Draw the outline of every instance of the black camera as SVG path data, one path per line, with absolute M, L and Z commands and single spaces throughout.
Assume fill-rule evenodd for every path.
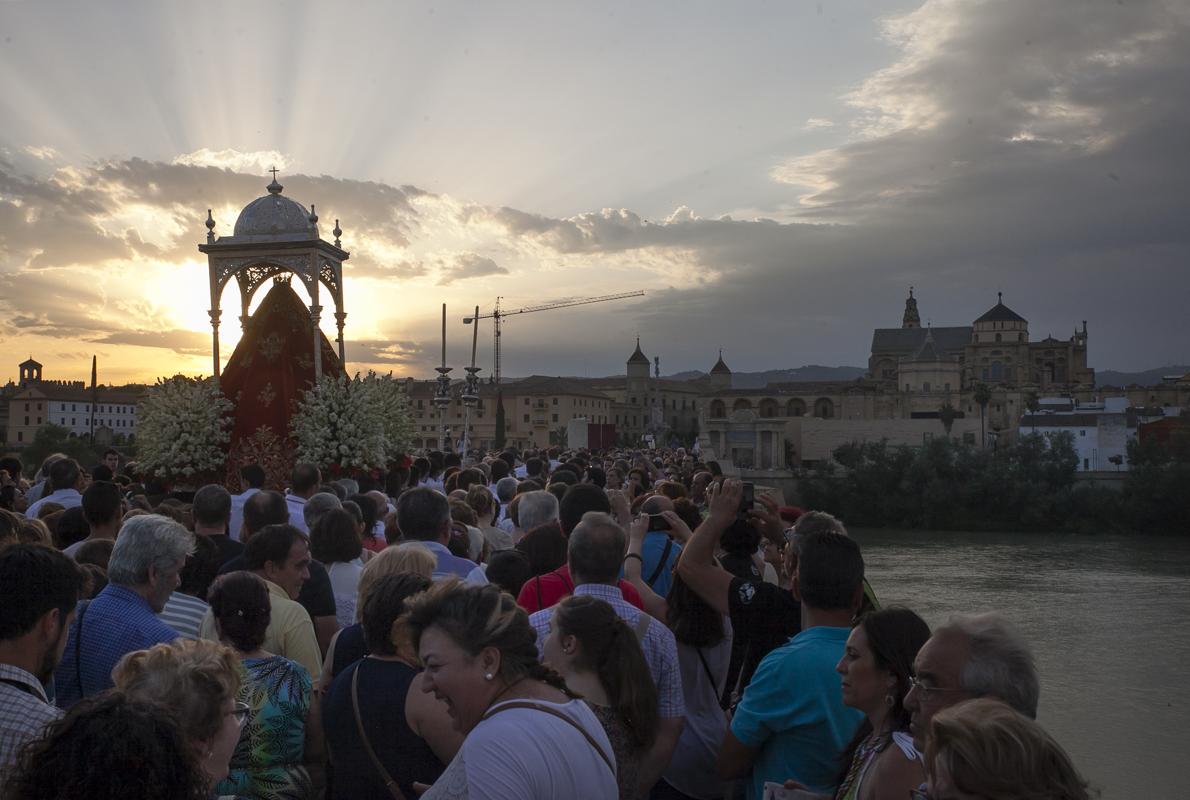
M 755 485 L 749 481 L 742 484 L 742 494 L 738 512 L 740 515 L 744 515 L 748 511 L 752 509 L 755 503 Z

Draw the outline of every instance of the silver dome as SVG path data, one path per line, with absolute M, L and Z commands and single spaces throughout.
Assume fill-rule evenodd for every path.
M 299 203 L 281 195 L 282 187 L 274 181 L 268 188 L 270 193 L 251 202 L 242 210 L 234 226 L 234 237 L 279 237 L 309 239 L 315 239 L 319 236 L 317 224 L 310 220 L 310 212 Z

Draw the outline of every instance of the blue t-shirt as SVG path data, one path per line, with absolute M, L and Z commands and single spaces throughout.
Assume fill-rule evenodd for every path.
M 651 531 L 646 534 L 642 543 L 642 579 L 648 581 L 649 577 L 656 571 L 665 550 L 666 543 L 671 541 L 668 535 L 663 531 Z M 667 596 L 672 582 L 672 573 L 673 567 L 682 551 L 681 547 L 676 541 L 671 544 L 670 550 L 656 580 L 649 584 L 651 589 L 661 597 Z
M 839 674 L 834 670 L 842 656 L 850 629 L 835 627 L 814 627 L 801 632 L 784 645 L 772 651 L 759 665 L 738 706 L 731 725 L 732 734 L 743 744 L 758 751 L 747 792 L 748 800 L 761 800 L 765 781 L 783 782 L 793 778 L 813 792 L 833 794 L 840 766 L 839 758 L 864 718 L 862 712 L 843 705 Z

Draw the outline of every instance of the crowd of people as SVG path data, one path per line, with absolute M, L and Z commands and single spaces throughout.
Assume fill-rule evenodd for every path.
M 1081 800 L 1094 794 L 1062 748 L 1036 721 L 1041 682 L 1029 647 L 1007 619 L 988 609 L 965 609 L 934 629 L 911 609 L 883 606 L 865 576 L 862 549 L 833 515 L 787 506 L 685 450 L 552 450 L 459 455 L 431 452 L 361 477 L 332 479 L 313 464 L 296 464 L 284 489 L 268 486 L 260 465 L 243 466 L 238 493 L 216 484 L 172 493 L 112 451 L 88 470 L 64 455 L 51 456 L 29 480 L 16 458 L 0 460 L 0 797 L 21 800 L 56 798 L 381 798 L 719 800 L 764 798 Z

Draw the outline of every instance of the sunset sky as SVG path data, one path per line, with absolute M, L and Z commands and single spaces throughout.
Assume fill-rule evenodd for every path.
M 1134 370 L 1190 361 L 1190 147 L 1190 6 L 1183 0 L 822 0 L 818 2 L 602 2 L 597 3 L 0 3 L 0 383 L 30 354 L 44 364 L 46 378 L 84 379 L 96 353 L 102 382 L 115 383 L 211 369 L 204 218 L 212 207 L 221 234 L 230 234 L 240 208 L 264 193 L 273 164 L 288 197 L 317 208 L 324 239 L 339 217 L 345 232 L 348 367 L 429 377 L 436 354 L 440 303 L 450 305 L 450 358 L 458 373 L 471 342 L 461 317 L 503 295 L 505 308 L 641 289 L 645 298 L 517 317 L 504 329 L 505 375 L 620 373 L 637 337 L 666 372 L 710 368 L 720 347 L 733 370 L 866 363 L 873 328 L 898 326 L 908 286 L 915 285 L 923 322 L 967 325 L 1003 292 L 1006 303 L 1029 320 L 1032 337 L 1067 336 L 1087 319 L 1092 367 Z M 224 295 L 223 357 L 235 347 L 239 298 L 234 283 Z M 491 329 L 480 332 L 482 376 L 491 368 Z

